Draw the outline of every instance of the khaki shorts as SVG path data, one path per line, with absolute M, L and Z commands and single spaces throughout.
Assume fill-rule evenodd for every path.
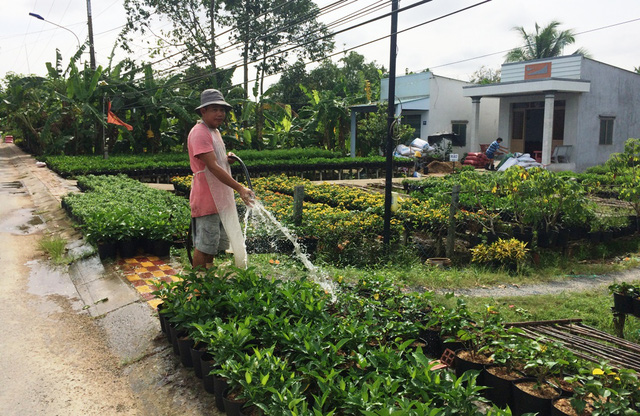
M 205 254 L 211 255 L 215 255 L 219 252 L 229 249 L 229 241 L 218 214 L 212 214 L 192 219 L 192 230 L 193 244 L 194 248 Z

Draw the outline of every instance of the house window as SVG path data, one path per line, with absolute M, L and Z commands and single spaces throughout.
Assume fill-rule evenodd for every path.
M 613 142 L 613 130 L 615 117 L 608 117 L 600 116 L 600 124 L 599 145 L 611 145 Z
M 420 138 L 421 134 L 421 114 L 406 114 L 408 115 L 402 114 L 402 122 L 414 128 L 413 138 Z
M 462 147 L 466 146 L 466 136 L 468 121 L 452 121 L 451 123 L 452 127 L 451 128 L 453 133 L 457 136 L 452 142 L 452 146 Z

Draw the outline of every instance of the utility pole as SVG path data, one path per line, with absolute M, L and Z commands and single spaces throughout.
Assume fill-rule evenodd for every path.
M 388 110 L 386 152 L 386 170 L 385 193 L 383 237 L 383 242 L 386 248 L 390 249 L 390 229 L 391 215 L 393 164 L 393 137 L 392 132 L 395 119 L 395 92 L 397 40 L 398 0 L 392 0 L 390 50 L 389 81 Z
M 91 5 L 90 0 L 87 0 L 87 5 L 88 27 L 89 42 L 90 54 L 90 66 L 92 70 L 96 70 L 96 65 L 94 45 L 93 30 L 92 20 Z

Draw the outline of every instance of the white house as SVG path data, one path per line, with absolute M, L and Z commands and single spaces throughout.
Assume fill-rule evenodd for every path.
M 430 71 L 396 77 L 395 96 L 395 113 L 402 116 L 401 122 L 410 125 L 415 128 L 415 136 L 427 140 L 429 136 L 447 133 L 454 133 L 458 136 L 457 141 L 453 143 L 455 153 L 463 153 L 471 150 L 469 138 L 472 130 L 476 132 L 476 137 L 483 137 L 486 141 L 491 142 L 497 137 L 499 100 L 495 99 L 484 100 L 482 107 L 472 107 L 463 94 L 463 87 L 475 84 L 435 75 Z M 376 111 L 376 104 L 351 106 L 351 153 L 355 156 L 356 124 L 356 113 Z M 381 100 L 386 101 L 388 97 L 389 85 L 389 79 L 382 79 L 381 84 Z M 473 109 L 479 111 L 478 117 L 474 117 Z M 473 125 L 472 120 L 477 120 L 477 124 Z
M 513 152 L 525 152 L 541 159 L 542 163 L 552 170 L 570 170 L 579 172 L 589 167 L 605 162 L 611 153 L 623 151 L 625 141 L 631 137 L 640 138 L 640 75 L 578 55 L 560 57 L 515 63 L 502 64 L 501 82 L 487 85 L 468 85 L 463 87 L 463 95 L 472 99 L 474 118 L 469 123 L 482 125 L 483 107 L 487 98 L 499 98 L 498 136 L 504 139 L 503 143 Z M 472 150 L 480 150 L 480 144 L 488 142 L 481 134 L 472 134 L 469 141 Z

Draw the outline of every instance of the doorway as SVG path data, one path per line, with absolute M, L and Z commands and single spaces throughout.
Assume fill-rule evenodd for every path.
M 542 141 L 544 126 L 544 101 L 536 101 L 538 102 L 515 103 L 512 106 L 512 119 L 511 138 L 512 144 L 511 148 L 512 152 L 519 152 L 528 153 L 533 156 L 535 151 L 542 151 Z M 554 104 L 554 115 L 552 136 L 552 140 L 562 143 L 564 135 L 565 100 L 557 100 Z

